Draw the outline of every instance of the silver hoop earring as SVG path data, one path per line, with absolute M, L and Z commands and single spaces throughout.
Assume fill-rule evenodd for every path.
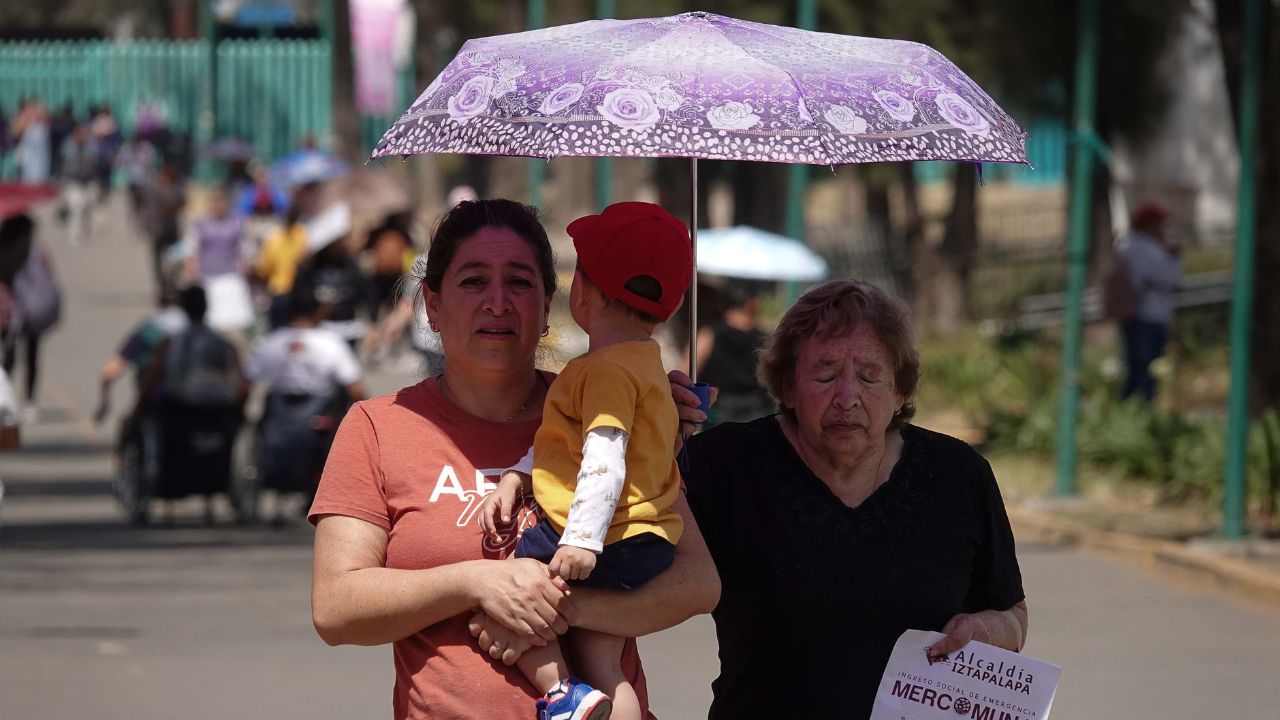
M 544 329 L 541 334 L 542 337 L 547 337 L 549 333 L 549 326 L 545 326 Z
M 438 333 L 439 329 L 437 323 L 434 321 L 428 320 L 428 324 L 432 332 Z

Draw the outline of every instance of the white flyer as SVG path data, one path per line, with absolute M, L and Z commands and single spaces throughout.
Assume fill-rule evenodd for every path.
M 896 643 L 879 686 L 870 720 L 1014 720 L 1047 720 L 1062 668 L 1040 660 L 975 641 L 970 642 L 944 659 L 930 664 L 925 649 L 945 637 L 942 633 L 907 629 Z

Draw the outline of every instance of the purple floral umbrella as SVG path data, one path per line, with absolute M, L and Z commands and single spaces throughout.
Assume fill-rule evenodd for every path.
M 696 159 L 743 160 L 830 165 L 886 161 L 938 160 L 1025 163 L 1025 132 L 979 86 L 936 50 L 914 42 L 845 36 L 744 21 L 704 12 L 692 12 L 666 18 L 594 21 L 467 41 L 455 58 L 379 141 L 372 158 L 432 153 L 454 153 L 542 157 L 691 157 L 696 194 Z

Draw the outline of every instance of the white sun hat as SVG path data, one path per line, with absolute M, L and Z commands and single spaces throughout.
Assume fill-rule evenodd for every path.
M 345 202 L 336 202 L 317 214 L 306 226 L 308 252 L 313 253 L 319 252 L 334 242 L 350 234 L 352 230 L 352 216 L 350 206 Z

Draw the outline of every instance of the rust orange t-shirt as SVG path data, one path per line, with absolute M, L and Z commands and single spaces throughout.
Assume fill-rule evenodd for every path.
M 467 414 L 445 399 L 433 377 L 396 393 L 357 403 L 341 422 L 308 518 L 314 523 L 326 515 L 350 516 L 377 525 L 388 532 L 386 568 L 426 569 L 469 560 L 505 558 L 516 545 L 516 533 L 493 540 L 485 537 L 474 518 L 482 498 L 495 487 L 499 474 L 526 454 L 540 421 L 517 423 L 492 422 Z M 393 644 L 396 679 L 393 699 L 394 719 L 456 719 L 525 720 L 533 716 L 537 693 L 516 667 L 506 667 L 480 652 L 466 625 L 470 612 L 439 622 Z M 635 644 L 631 639 L 624 650 L 623 667 L 647 711 L 647 694 Z M 536 515 L 526 506 L 516 526 L 522 529 L 536 524 Z

